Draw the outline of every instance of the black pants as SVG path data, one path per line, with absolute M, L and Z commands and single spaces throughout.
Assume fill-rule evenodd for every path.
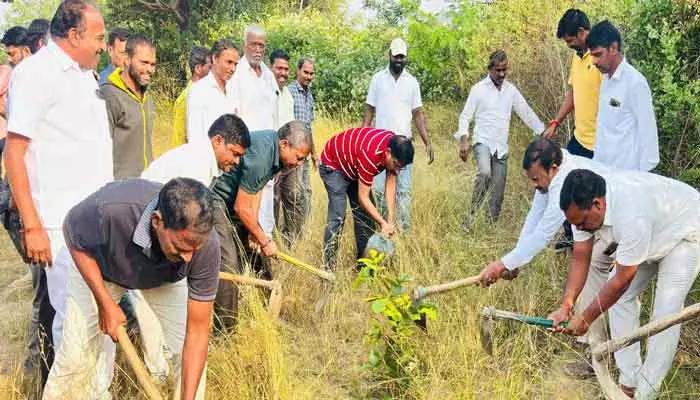
M 357 257 L 361 258 L 370 237 L 376 229 L 376 225 L 374 221 L 360 205 L 358 197 L 358 182 L 347 179 L 342 173 L 327 166 L 320 165 L 320 174 L 328 195 L 328 205 L 327 222 L 324 234 L 324 263 L 327 269 L 335 270 L 337 249 L 338 249 L 346 215 L 347 202 L 349 201 L 353 217 Z
M 221 258 L 220 271 L 236 274 L 242 274 L 246 271 L 244 265 L 249 264 L 257 276 L 262 279 L 272 280 L 272 277 L 269 260 L 261 254 L 253 252 L 248 243 L 248 232 L 237 218 L 232 218 L 225 203 L 220 201 L 214 201 L 214 226 L 219 238 L 221 250 Z M 214 306 L 215 318 L 215 329 L 230 334 L 236 326 L 238 315 L 239 291 L 238 286 L 228 281 L 220 281 Z
M 38 368 L 41 376 L 41 380 L 42 388 L 45 383 L 54 358 L 52 327 L 55 311 L 51 305 L 49 299 L 46 272 L 44 268 L 38 265 L 30 264 L 29 267 L 31 271 L 34 294 L 32 302 L 32 312 L 29 329 L 28 348 L 28 356 L 25 362 L 25 368 L 32 369 Z

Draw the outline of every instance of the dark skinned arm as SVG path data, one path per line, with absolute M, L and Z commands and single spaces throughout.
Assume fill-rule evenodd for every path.
M 383 233 L 389 236 L 393 235 L 394 229 L 391 219 L 385 220 L 370 199 L 370 194 L 371 186 L 358 181 L 358 200 L 362 208 L 368 213 L 371 218 L 379 224 L 382 232 Z M 393 190 L 394 194 L 391 196 L 390 189 L 390 180 L 391 174 L 387 174 L 387 177 L 385 189 L 385 194 L 387 201 L 387 209 L 391 208 L 390 215 L 393 216 L 393 210 L 394 206 L 389 206 L 389 199 L 392 198 L 391 202 L 395 204 L 395 175 L 394 177 Z
M 423 107 L 418 107 L 412 111 L 413 119 L 416 127 L 426 148 L 429 166 L 434 160 L 434 152 L 431 145 L 429 137 L 424 109 Z
M 183 348 L 181 390 L 181 398 L 185 400 L 190 400 L 194 399 L 200 382 L 207 358 L 208 351 L 209 323 L 212 314 L 213 306 L 212 300 L 207 302 L 188 299 L 187 308 L 187 321 L 185 339 Z
M 244 226 L 260 245 L 264 254 L 269 257 L 274 257 L 278 252 L 277 246 L 272 239 L 268 237 L 258 222 L 260 202 L 262 195 L 261 191 L 251 195 L 241 188 L 239 188 L 234 205 L 234 211 L 239 217 Z
M 575 303 L 585 284 L 589 270 L 594 240 L 592 237 L 588 240 L 584 241 L 575 241 L 574 244 L 571 263 L 568 273 L 566 286 L 559 309 L 550 314 L 548 318 L 554 320 L 554 327 L 558 326 L 561 322 L 568 321 L 571 316 Z M 556 330 L 561 330 L 561 327 Z
M 367 105 L 366 111 L 363 118 L 362 127 L 371 127 L 372 121 L 375 111 L 375 107 L 372 106 L 368 104 Z
M 566 93 L 564 101 L 561 106 L 555 118 L 557 120 L 561 122 L 574 108 L 573 93 L 570 88 Z M 550 139 L 556 136 L 556 132 L 557 128 L 556 124 L 550 124 L 547 128 L 543 134 L 543 138 Z
M 43 266 L 50 266 L 53 258 L 51 252 L 50 240 L 33 202 L 25 160 L 25 156 L 31 140 L 24 136 L 9 131 L 7 138 L 4 157 L 7 170 L 7 176 L 10 186 L 13 200 L 18 210 L 23 223 L 24 237 L 27 255 L 33 262 Z

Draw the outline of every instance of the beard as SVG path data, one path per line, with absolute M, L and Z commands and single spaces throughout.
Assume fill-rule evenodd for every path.
M 390 67 L 391 71 L 398 75 L 402 73 L 405 68 L 405 63 L 399 62 L 390 62 Z
M 127 70 L 127 72 L 133 81 L 134 81 L 141 91 L 141 92 L 145 92 L 148 86 L 148 83 L 142 83 L 140 78 L 139 76 L 133 68 L 129 67 Z

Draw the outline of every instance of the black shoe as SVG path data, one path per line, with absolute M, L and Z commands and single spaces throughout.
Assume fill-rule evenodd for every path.
M 554 249 L 556 253 L 574 249 L 573 248 L 573 241 L 569 239 L 561 239 L 555 243 Z

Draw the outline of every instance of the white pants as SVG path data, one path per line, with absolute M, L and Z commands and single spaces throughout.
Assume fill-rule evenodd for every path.
M 56 352 L 55 359 L 44 390 L 44 399 L 112 399 L 108 391 L 113 373 L 115 345 L 110 338 L 102 333 L 99 326 L 99 316 L 96 303 L 93 295 L 74 263 L 70 263 L 67 278 L 68 295 L 66 301 L 63 335 L 64 339 Z M 173 356 L 174 372 L 176 377 L 175 398 L 180 399 L 181 358 L 186 329 L 188 289 L 185 279 L 177 282 L 165 284 L 159 287 L 140 291 L 141 295 L 158 319 L 159 326 L 153 327 L 155 333 L 163 336 L 168 347 Z M 105 283 L 115 302 L 124 294 L 125 289 L 117 285 Z M 204 399 L 206 375 L 205 368 L 197 392 L 197 399 Z
M 274 178 L 266 184 L 262 191 L 258 221 L 265 233 L 271 237 L 275 225 L 274 204 Z
M 639 296 L 648 286 L 650 280 L 655 274 L 657 278 L 656 289 L 651 320 L 661 319 L 668 315 L 681 311 L 684 306 L 685 299 L 700 269 L 700 244 L 684 241 L 679 244 L 663 259 L 657 263 L 641 265 L 629 287 L 619 300 L 609 311 L 611 332 L 613 338 L 627 335 L 640 326 L 640 305 Z M 620 383 L 626 386 L 636 387 L 635 399 L 640 400 L 653 399 L 657 397 L 663 380 L 670 369 L 675 355 L 680 336 L 681 326 L 676 325 L 648 339 L 646 360 L 642 363 L 640 352 L 640 344 L 636 343 L 615 353 L 615 359 L 620 372 Z
M 67 258 L 71 258 L 63 236 L 62 229 L 47 229 L 47 233 L 49 237 L 53 261 L 52 266 L 46 269 L 47 283 L 49 298 L 51 304 L 55 311 L 55 314 L 52 325 L 53 342 L 54 348 L 58 348 L 61 342 L 66 299 L 67 291 L 66 287 L 67 283 L 67 265 L 63 260 Z
M 586 282 L 577 300 L 575 307 L 575 314 L 581 315 L 590 304 L 597 299 L 599 293 L 605 283 L 607 282 L 613 262 L 612 258 L 604 253 L 610 243 L 603 240 L 595 239 L 591 257 L 591 261 Z M 585 343 L 591 345 L 607 340 L 606 314 L 602 314 L 591 324 L 586 335 L 581 336 L 576 339 L 580 343 Z

